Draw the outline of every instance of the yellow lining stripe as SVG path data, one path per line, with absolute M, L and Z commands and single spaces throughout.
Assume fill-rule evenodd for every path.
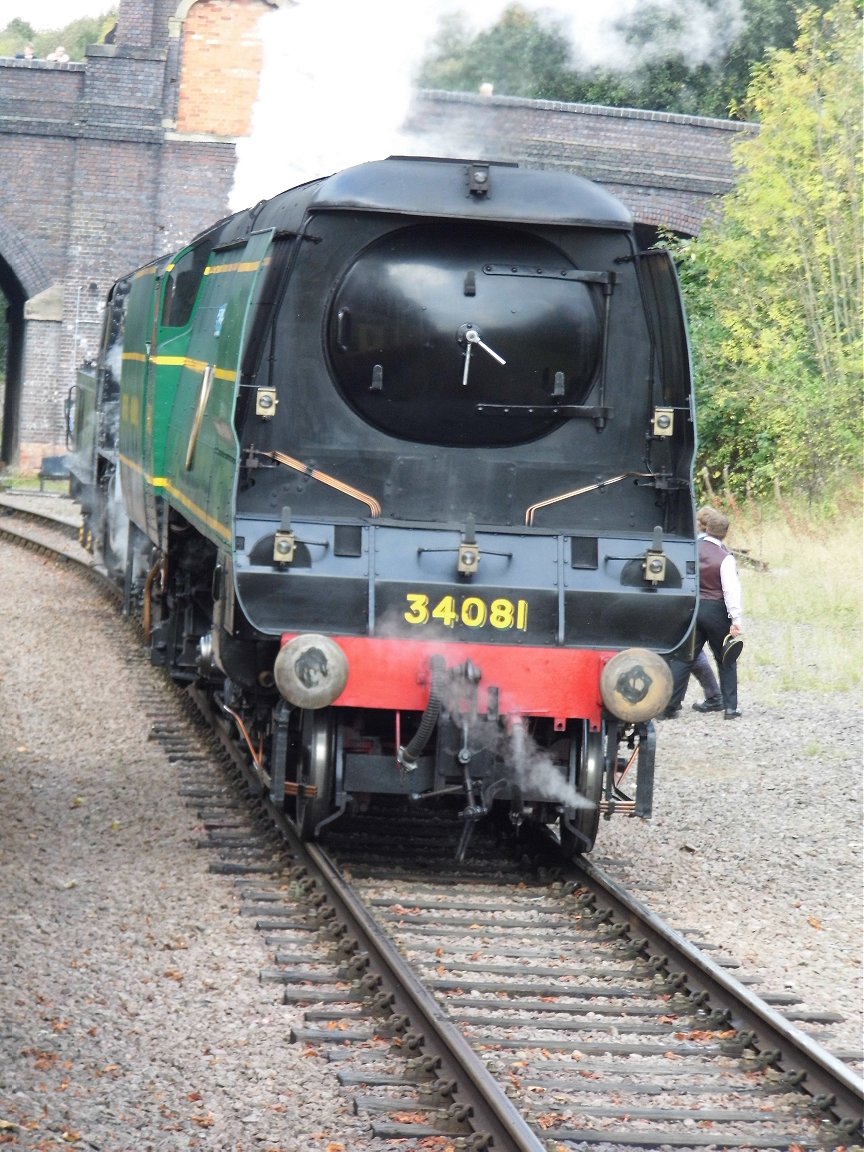
M 256 271 L 261 267 L 263 262 L 259 261 L 241 262 L 209 266 L 204 269 L 204 276 L 219 274 L 229 272 L 252 272 Z
M 150 477 L 142 467 L 123 454 L 119 454 L 119 458 L 122 464 L 143 478 L 148 483 L 155 488 L 162 488 L 165 492 L 191 512 L 201 522 L 211 528 L 214 532 L 225 540 L 231 542 L 231 531 L 223 524 L 212 517 L 171 483 L 166 477 Z
M 139 464 L 123 454 L 119 453 L 118 458 L 122 464 L 143 477 L 144 480 L 154 487 L 164 487 L 168 486 L 168 482 L 167 478 L 150 476 L 144 472 L 143 468 Z
M 149 357 L 150 363 L 160 366 L 186 367 L 192 371 L 203 372 L 208 366 L 207 362 L 184 357 L 168 356 L 157 355 Z M 234 382 L 237 376 L 236 370 L 216 367 L 214 371 L 215 378 L 225 381 Z M 147 363 L 148 359 L 145 353 L 133 352 L 125 352 L 121 355 L 123 361 Z

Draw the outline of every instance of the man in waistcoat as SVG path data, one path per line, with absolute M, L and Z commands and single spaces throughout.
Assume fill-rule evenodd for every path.
M 727 635 L 740 636 L 743 631 L 743 620 L 741 587 L 735 558 L 723 543 L 729 528 L 729 519 L 720 511 L 713 511 L 706 517 L 705 534 L 698 542 L 699 559 L 700 591 L 695 630 L 695 652 L 700 652 L 707 641 L 717 663 L 724 716 L 727 720 L 741 717 L 737 697 L 737 671 L 735 661 L 723 662 L 723 644 Z M 695 658 L 688 660 L 672 660 L 673 693 L 663 717 L 670 718 L 679 713 Z
M 698 650 L 694 649 L 695 657 L 691 672 L 692 677 L 701 685 L 705 699 L 692 703 L 692 709 L 699 712 L 723 711 L 723 702 L 720 687 L 704 647 Z M 704 538 L 706 534 L 707 519 L 715 510 L 711 505 L 704 505 L 697 510 L 696 524 L 697 528 L 697 540 Z

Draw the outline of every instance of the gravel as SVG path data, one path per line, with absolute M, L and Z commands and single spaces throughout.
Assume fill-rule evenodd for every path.
M 208 873 L 195 813 L 178 798 L 176 769 L 158 744 L 146 740 L 151 721 L 142 705 L 141 664 L 127 664 L 121 646 L 106 640 L 112 607 L 71 571 L 0 541 L 0 646 L 7 656 L 0 670 L 0 887 L 6 903 L 0 959 L 0 1146 L 32 1150 L 65 1147 L 121 1152 L 205 1149 L 224 1152 L 353 1152 L 365 1146 L 364 1129 L 320 1054 L 288 1040 L 301 1011 L 279 1003 L 279 992 L 256 977 L 272 960 L 257 933 L 238 915 L 239 897 L 230 879 Z M 861 706 L 857 697 L 776 697 L 768 684 L 742 692 L 743 718 L 734 722 L 689 711 L 659 727 L 654 820 L 618 818 L 602 824 L 594 858 L 611 865 L 623 883 L 641 883 L 643 899 L 682 928 L 701 929 L 767 991 L 795 991 L 810 1008 L 840 1012 L 847 1020 L 832 1028 L 831 1048 L 860 1050 L 862 1037 L 861 790 Z
M 208 853 L 194 847 L 202 831 L 178 794 L 177 770 L 157 743 L 146 741 L 151 721 L 141 706 L 140 665 L 127 666 L 121 647 L 107 640 L 104 621 L 114 615 L 111 605 L 68 570 L 0 541 L 0 649 L 7 654 L 0 678 L 0 887 L 6 904 L 0 956 L 0 1145 L 19 1149 L 93 1148 L 109 1152 L 164 1152 L 205 1148 L 225 1152 L 341 1152 L 362 1146 L 362 1127 L 320 1055 L 288 1040 L 291 1027 L 300 1024 L 300 1011 L 281 1005 L 273 985 L 258 984 L 257 974 L 269 963 L 263 941 L 238 913 L 240 901 L 230 878 L 208 874 Z
M 727 722 L 722 713 L 698 714 L 690 706 L 703 696 L 693 681 L 679 718 L 659 722 L 653 820 L 613 819 L 601 826 L 593 856 L 599 863 L 617 859 L 613 872 L 626 885 L 645 884 L 642 899 L 679 929 L 698 929 L 721 954 L 740 962 L 732 974 L 754 981 L 761 992 L 794 992 L 809 1009 L 842 1014 L 845 1022 L 831 1026 L 831 1038 L 820 1038 L 832 1051 L 862 1053 L 862 748 L 861 703 L 858 694 L 824 696 L 788 694 L 777 704 L 771 684 L 751 684 L 739 696 L 742 718 Z

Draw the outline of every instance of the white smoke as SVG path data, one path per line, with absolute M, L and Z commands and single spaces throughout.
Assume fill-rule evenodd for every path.
M 522 722 L 518 721 L 511 726 L 509 737 L 509 754 L 508 761 L 524 794 L 540 796 L 544 800 L 555 802 L 574 809 L 593 808 L 594 804 L 576 790 L 565 777 L 560 766 L 556 765 L 548 754 L 538 747 L 526 731 Z
M 416 146 L 403 130 L 417 72 L 444 16 L 459 15 L 467 41 L 499 20 L 508 0 L 472 0 L 466 9 L 460 0 L 299 0 L 293 5 L 265 15 L 260 24 L 264 47 L 264 61 L 250 137 L 238 141 L 235 180 L 229 203 L 235 211 L 295 185 L 357 163 L 397 154 L 429 152 L 429 139 Z M 551 18 L 571 40 L 573 60 L 581 66 L 634 68 L 641 60 L 615 27 L 617 21 L 645 8 L 648 0 L 608 0 L 603 6 L 592 0 L 520 0 L 521 7 Z M 731 42 L 741 25 L 740 0 L 651 0 L 651 9 L 664 21 L 670 14 L 677 20 L 674 43 L 655 46 L 654 55 L 662 55 L 663 50 L 684 51 L 689 62 L 702 63 Z M 441 154 L 449 152 L 445 126 L 435 143 Z M 464 124 L 459 124 L 459 137 L 464 140 Z
M 742 29 L 744 20 L 741 0 L 610 0 L 608 4 L 594 6 L 587 0 L 579 0 L 556 9 L 529 1 L 522 6 L 551 15 L 569 36 L 573 62 L 583 67 L 613 68 L 627 73 L 642 64 L 669 56 L 681 55 L 691 67 L 717 59 L 733 43 Z M 647 48 L 628 43 L 622 34 L 620 24 L 641 12 L 646 23 L 651 20 L 652 39 Z

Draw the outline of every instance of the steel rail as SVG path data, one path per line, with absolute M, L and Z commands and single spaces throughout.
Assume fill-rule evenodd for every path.
M 70 563 L 100 580 L 109 588 L 117 588 L 103 569 L 99 568 L 90 554 L 83 551 L 77 543 L 72 543 L 73 535 L 78 535 L 70 525 L 29 511 L 11 510 L 0 501 L 0 539 L 36 551 L 40 551 L 60 562 Z M 28 530 L 39 526 L 64 538 L 67 543 L 62 545 L 57 541 L 48 540 Z
M 395 1010 L 407 1017 L 414 1027 L 424 1027 L 429 1031 L 423 1035 L 423 1052 L 440 1060 L 441 1075 L 454 1081 L 465 1097 L 464 1102 L 471 1110 L 471 1123 L 475 1133 L 487 1134 L 492 1148 L 505 1152 L 547 1152 L 547 1144 L 532 1129 L 430 991 L 423 986 L 392 942 L 342 876 L 337 866 L 319 845 L 301 839 L 285 814 L 263 792 L 257 799 L 285 839 L 296 858 L 329 901 L 335 912 L 370 958 L 370 963 L 386 983 L 386 991 L 392 995 Z M 224 749 L 250 785 L 260 784 L 243 757 L 218 724 L 214 729 Z M 189 685 L 186 693 L 206 719 L 214 714 L 205 696 Z
M 864 1081 L 849 1067 L 755 995 L 591 862 L 582 858 L 576 868 L 596 896 L 622 921 L 683 971 L 685 976 L 718 1003 L 733 1008 L 733 1027 L 754 1033 L 764 1055 L 769 1052 L 775 1065 L 804 1076 L 803 1090 L 811 1095 L 816 1106 L 854 1140 L 860 1140 L 864 1110 Z M 424 1037 L 424 1049 L 441 1060 L 442 1071 L 469 1095 L 473 1129 L 486 1134 L 493 1148 L 516 1152 L 545 1152 L 546 1144 L 527 1123 L 431 993 L 418 980 L 393 943 L 342 878 L 337 867 L 319 846 L 301 841 L 283 813 L 262 796 L 261 801 L 336 909 L 390 985 L 396 1007 L 413 1022 L 425 1026 L 431 1034 Z M 5 524 L 0 523 L 0 537 L 54 555 L 58 560 L 71 561 L 114 592 L 115 586 L 91 559 L 39 539 L 11 525 L 17 515 L 23 522 L 41 521 L 68 537 L 69 526 L 39 514 L 1 504 L 11 514 Z M 248 774 L 248 766 L 234 753 L 235 762 Z M 202 712 L 210 711 L 205 701 L 195 700 Z
M 489 1134 L 492 1148 L 507 1152 L 546 1152 L 547 1144 L 528 1124 L 521 1113 L 508 1098 L 499 1084 L 432 994 L 416 977 L 393 943 L 342 878 L 337 867 L 318 845 L 298 841 L 289 823 L 283 819 L 284 826 L 293 843 L 305 853 L 315 877 L 340 916 L 350 924 L 352 932 L 388 980 L 388 990 L 394 993 L 396 1007 L 416 1025 L 429 1029 L 424 1035 L 424 1053 L 440 1058 L 443 1076 L 453 1079 L 471 1107 L 471 1124 L 475 1131 Z
M 576 867 L 589 880 L 589 887 L 607 903 L 616 916 L 630 924 L 630 928 L 671 959 L 692 980 L 723 1006 L 732 1006 L 737 1016 L 733 1021 L 735 1027 L 757 1033 L 759 1043 L 776 1052 L 775 1062 L 786 1069 L 804 1073 L 803 1090 L 813 1096 L 821 1109 L 832 1114 L 846 1131 L 859 1132 L 864 1110 L 864 1082 L 853 1070 L 773 1009 L 652 912 L 591 862 L 582 859 Z

